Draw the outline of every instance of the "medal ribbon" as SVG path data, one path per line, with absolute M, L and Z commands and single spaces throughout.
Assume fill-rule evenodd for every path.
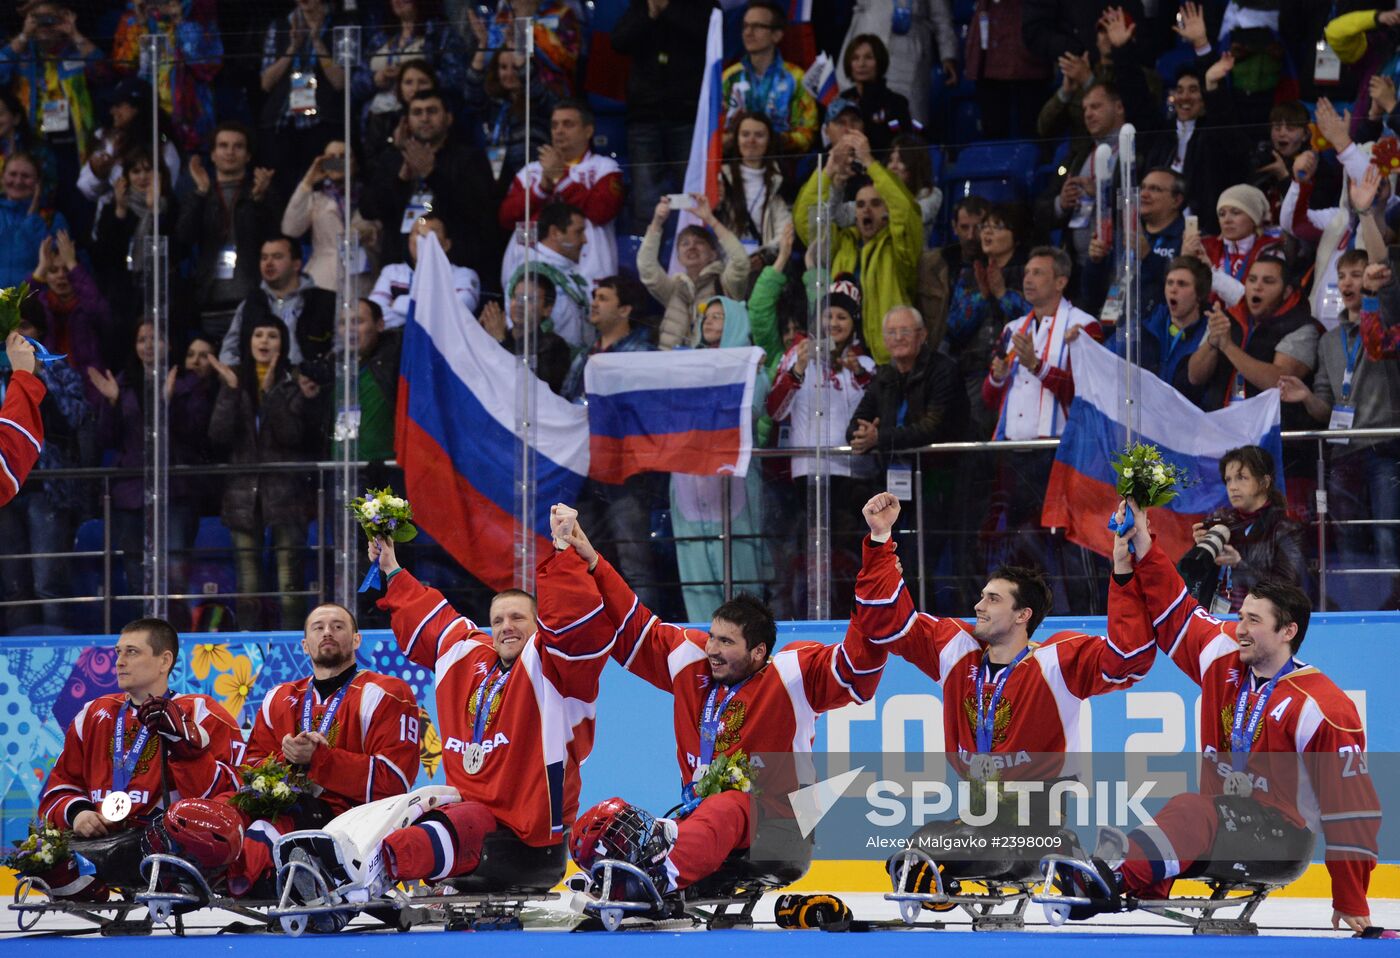
M 977 702 L 977 721 L 975 733 L 978 752 L 984 754 L 991 753 L 992 748 L 996 709 L 1009 676 L 1015 668 L 1032 650 L 1028 644 L 1000 673 L 994 685 L 990 703 L 983 702 L 986 676 L 989 671 L 988 662 L 986 655 L 977 672 L 975 690 Z
M 330 727 L 337 712 L 354 679 L 354 675 L 327 701 L 325 711 L 316 730 L 320 734 L 324 736 Z M 314 681 L 310 681 L 302 702 L 302 712 L 299 727 L 300 732 L 306 732 L 311 731 L 314 694 Z
M 1231 734 L 1231 764 L 1234 771 L 1243 771 L 1248 762 L 1248 758 L 1257 729 L 1268 700 L 1279 680 L 1297 667 L 1291 657 L 1287 664 L 1267 682 L 1258 695 L 1254 708 L 1250 713 L 1246 724 L 1242 727 L 1252 680 L 1249 670 L 1242 678 L 1241 687 L 1236 703 Z
M 730 687 L 724 698 L 716 704 L 721 684 L 716 683 L 711 688 L 704 706 L 699 724 L 700 746 L 700 764 L 702 768 L 712 762 L 723 714 L 732 700 L 753 676 L 749 676 Z M 683 795 L 687 802 L 695 799 L 695 783 L 691 781 L 683 786 Z
M 125 722 L 128 704 L 124 703 L 118 713 L 115 722 L 113 748 L 113 768 L 112 787 L 114 791 L 127 791 L 137 761 L 150 737 L 150 728 L 143 726 L 129 751 L 123 752 L 122 747 L 124 742 Z
M 499 666 L 498 664 L 487 676 L 478 688 L 474 703 L 476 715 L 473 733 L 472 744 L 480 743 L 483 739 L 490 710 L 490 703 L 494 701 L 510 675 L 509 671 L 502 670 L 493 683 L 491 677 Z

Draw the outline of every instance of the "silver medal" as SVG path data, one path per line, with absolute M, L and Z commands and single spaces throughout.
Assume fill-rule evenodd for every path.
M 470 743 L 465 748 L 463 754 L 463 766 L 467 774 L 474 775 L 478 773 L 484 765 L 486 751 L 480 743 Z
M 130 794 L 124 791 L 112 791 L 102 801 L 100 811 L 103 818 L 110 822 L 120 822 L 127 818 L 132 810 L 133 803 Z
M 1247 772 L 1241 771 L 1232 771 L 1225 779 L 1223 788 L 1224 794 L 1228 795 L 1248 798 L 1252 795 L 1253 787 L 1251 776 Z

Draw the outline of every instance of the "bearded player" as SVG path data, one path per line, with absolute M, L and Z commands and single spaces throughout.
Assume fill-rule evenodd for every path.
M 715 873 L 733 851 L 749 848 L 753 820 L 750 794 L 726 790 L 698 801 L 693 789 L 717 754 L 811 753 L 817 715 L 848 704 L 867 702 L 874 694 L 887 655 L 851 630 L 840 645 L 796 641 L 776 652 L 776 627 L 772 613 L 759 599 L 743 594 L 722 604 L 714 613 L 709 633 L 662 622 L 644 606 L 607 560 L 600 557 L 576 523 L 566 538 L 591 572 L 593 585 L 616 636 L 611 656 L 629 671 L 671 695 L 683 800 L 688 811 L 679 822 L 655 818 L 615 797 L 581 814 L 570 835 L 570 854 L 585 871 L 601 857 L 624 859 L 645 869 L 661 894 L 683 889 Z
M 1296 586 L 1266 580 L 1255 585 L 1243 602 L 1238 623 L 1221 623 L 1192 600 L 1172 561 L 1153 542 L 1145 511 L 1133 505 L 1135 562 L 1123 551 L 1115 553 L 1115 583 L 1134 590 L 1146 614 L 1147 634 L 1201 690 L 1201 744 L 1213 774 L 1202 772 L 1203 793 L 1175 795 L 1155 817 L 1155 827 L 1138 829 L 1122 839 L 1114 859 L 1094 862 L 1115 895 L 1090 911 L 1118 911 L 1125 897 L 1165 900 L 1176 877 L 1193 875 L 1206 865 L 1223 822 L 1220 795 L 1254 800 L 1272 831 L 1280 835 L 1303 829 L 1326 836 L 1326 865 L 1332 882 L 1333 928 L 1345 926 L 1360 934 L 1371 924 L 1366 892 L 1376 860 L 1381 811 L 1365 759 L 1365 736 L 1357 710 L 1348 696 L 1319 670 L 1296 659 L 1308 627 L 1312 604 Z M 1269 753 L 1303 754 L 1302 775 L 1297 761 L 1268 760 Z M 1311 849 L 1311 835 L 1301 844 Z
M 412 689 L 401 679 L 360 668 L 355 658 L 362 640 L 354 615 L 338 604 L 325 603 L 312 610 L 305 620 L 302 647 L 310 662 L 311 674 L 270 689 L 259 707 L 243 761 L 255 767 L 269 757 L 305 769 L 313 792 L 275 821 L 246 821 L 245 850 L 229 873 L 229 888 L 236 895 L 269 892 L 274 846 L 280 836 L 294 829 L 315 828 L 353 806 L 409 791 L 418 769 L 418 708 Z
M 198 839 L 199 848 L 212 850 L 201 862 L 211 870 L 229 865 L 242 842 L 241 824 L 230 808 L 215 799 L 235 790 L 234 774 L 228 764 L 233 739 L 242 738 L 232 717 L 214 699 L 201 694 L 170 694 L 169 677 L 180 652 L 175 628 L 159 618 L 135 619 L 122 630 L 115 645 L 115 671 L 120 692 L 104 695 L 86 704 L 70 724 L 60 754 L 39 801 L 39 815 L 53 826 L 71 829 L 78 840 L 103 838 L 132 830 L 157 828 L 167 806 L 185 806 L 183 815 L 172 809 L 164 814 L 165 826 L 176 836 L 191 828 L 213 837 Z M 99 860 L 97 876 L 80 875 L 72 858 L 43 877 L 56 898 L 106 899 L 108 890 L 104 881 L 132 882 L 140 878 L 133 871 L 106 875 Z
M 429 810 L 410 826 L 392 831 L 382 843 L 384 869 L 391 880 L 442 880 L 471 874 L 482 860 L 483 842 L 489 833 L 503 828 L 534 850 L 558 849 L 558 879 L 563 877 L 565 860 L 561 844 L 578 807 L 579 767 L 591 751 L 598 682 L 613 636 L 591 624 L 600 614 L 600 603 L 579 557 L 562 543 L 541 562 L 537 573 L 538 599 L 512 588 L 497 594 L 490 605 L 490 635 L 456 612 L 438 590 L 423 585 L 398 564 L 392 541 L 372 540 L 368 553 L 388 578 L 386 595 L 378 605 L 391 613 L 391 627 L 404 656 L 437 674 L 434 688 L 444 740 L 443 763 L 448 783 L 459 792 L 462 801 Z M 554 507 L 554 523 L 560 522 L 560 507 Z

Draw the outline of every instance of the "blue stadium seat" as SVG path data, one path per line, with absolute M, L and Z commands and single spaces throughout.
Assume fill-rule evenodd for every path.
M 1002 187 L 991 188 L 1003 193 L 1007 190 L 1013 191 L 1012 199 L 1026 199 L 1031 193 L 1036 169 L 1037 149 L 1034 144 L 1010 142 L 977 143 L 962 150 L 947 172 L 948 182 L 955 184 L 962 181 L 1000 183 Z M 988 195 L 982 188 L 975 188 L 957 195 Z
M 78 596 L 103 595 L 103 561 L 101 557 L 73 559 L 70 568 L 72 594 Z M 102 519 L 93 518 L 85 521 L 79 526 L 74 539 L 74 551 L 85 552 L 102 552 L 104 547 L 104 524 Z M 82 603 L 71 606 L 71 624 L 80 631 L 101 632 L 102 614 L 102 603 Z M 122 562 L 114 559 L 112 566 L 112 584 L 113 594 L 123 594 L 125 585 L 125 576 Z
M 952 178 L 948 182 L 945 192 L 945 203 L 950 207 L 969 195 L 976 195 L 994 203 L 1020 203 L 1025 200 L 1024 185 L 1016 180 L 989 178 L 972 179 L 966 178 Z
M 1158 57 L 1155 67 L 1164 87 L 1169 90 L 1171 85 L 1175 82 L 1177 72 L 1184 66 L 1195 61 L 1195 54 L 1191 47 L 1182 40 Z
M 595 113 L 595 131 L 592 148 L 596 153 L 613 156 L 625 169 L 627 165 L 627 144 L 625 115 L 619 114 Z
M 636 263 L 639 249 L 644 237 L 640 235 L 618 234 L 616 238 L 618 269 L 620 273 L 626 273 L 634 277 L 638 275 Z
M 227 528 L 219 518 L 214 516 L 205 516 L 200 519 L 189 567 L 189 591 L 208 595 L 236 592 L 236 581 L 231 537 Z M 171 582 L 172 588 L 181 588 L 180 584 Z
M 1053 177 L 1057 174 L 1059 167 L 1063 165 L 1068 158 L 1070 147 L 1070 138 L 1066 138 L 1057 145 L 1050 161 L 1037 167 L 1035 172 L 1031 190 L 1031 197 L 1037 196 L 1047 188 Z

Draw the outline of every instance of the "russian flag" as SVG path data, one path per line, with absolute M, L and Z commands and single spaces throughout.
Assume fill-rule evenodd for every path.
M 703 75 L 683 189 L 686 194 L 705 194 L 713 209 L 720 201 L 719 176 L 723 160 L 723 139 L 726 117 L 723 100 L 723 13 L 717 8 L 711 11 L 706 46 L 706 64 Z M 677 233 L 688 225 L 701 225 L 700 219 L 688 210 L 680 212 L 677 223 Z M 673 273 L 681 270 L 673 243 L 669 270 Z
M 1152 511 L 1152 527 L 1169 555 L 1180 557 L 1194 544 L 1190 528 L 1212 510 L 1228 504 L 1219 474 L 1219 461 L 1229 449 L 1258 444 L 1272 453 L 1280 488 L 1282 473 L 1279 393 L 1275 388 L 1211 413 L 1204 412 L 1168 384 L 1138 369 L 1133 380 L 1142 419 L 1135 441 L 1156 445 L 1165 460 L 1185 470 L 1192 479 L 1167 506 Z M 1046 492 L 1041 521 L 1043 526 L 1064 528 L 1069 539 L 1106 557 L 1112 554 L 1112 534 L 1105 526 L 1119 503 L 1111 462 L 1126 448 L 1127 436 L 1121 390 L 1128 367 L 1126 361 L 1084 335 L 1070 344 L 1075 395 L 1060 442 Z
M 448 261 L 435 236 L 428 234 L 419 241 L 419 263 L 412 285 L 401 360 L 395 452 L 405 471 L 407 497 L 415 505 L 415 520 L 466 569 L 489 587 L 500 590 L 513 585 L 516 499 L 514 493 L 516 464 L 521 455 L 521 441 L 516 434 L 517 380 L 522 374 L 517 358 L 500 346 L 456 298 Z M 536 493 L 533 526 L 541 553 L 548 548 L 548 507 L 555 502 L 574 503 L 588 470 L 587 409 L 562 400 L 536 379 Z
M 584 372 L 588 400 L 592 479 L 616 484 L 639 472 L 654 471 L 700 475 L 746 475 L 752 450 L 752 404 L 756 373 L 764 352 L 757 347 L 591 355 Z
M 839 89 L 837 82 L 835 66 L 828 55 L 823 52 L 818 55 L 804 74 L 804 84 L 812 95 L 825 109 L 836 99 Z

